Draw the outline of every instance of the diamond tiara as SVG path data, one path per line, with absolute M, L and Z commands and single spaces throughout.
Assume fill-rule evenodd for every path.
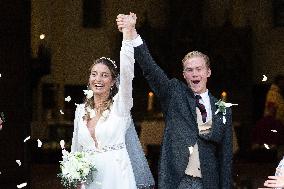
M 104 59 L 110 61 L 117 70 L 117 64 L 116 66 L 115 61 L 112 60 L 112 59 L 104 57 L 100 57 L 102 58 L 98 58 L 101 60 Z

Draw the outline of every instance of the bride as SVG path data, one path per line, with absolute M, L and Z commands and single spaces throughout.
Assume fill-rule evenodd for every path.
M 154 181 L 136 133 L 131 116 L 130 111 L 133 105 L 132 92 L 132 80 L 134 77 L 134 52 L 127 47 L 127 43 L 123 40 L 120 54 L 120 76 L 117 72 L 117 67 L 114 61 L 108 58 L 103 57 L 95 60 L 90 69 L 90 73 L 88 86 L 91 94 L 87 96 L 84 104 L 78 105 L 75 114 L 74 125 L 74 129 L 72 141 L 71 151 L 91 151 L 95 152 L 95 163 L 97 171 L 94 175 L 92 182 L 84 185 L 85 189 L 128 189 L 153 188 Z M 128 39 L 124 33 L 123 39 Z M 77 188 L 83 188 L 81 185 Z

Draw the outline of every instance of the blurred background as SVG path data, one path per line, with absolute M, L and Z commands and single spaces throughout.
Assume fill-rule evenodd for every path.
M 21 0 L 17 1 L 3 0 L 0 3 L 0 111 L 4 113 L 5 119 L 0 135 L 0 188 L 7 189 L 17 188 L 19 184 L 27 182 L 26 188 L 40 189 L 49 188 L 63 188 L 56 176 L 59 171 L 59 161 L 62 155 L 59 140 L 65 140 L 67 149 L 70 148 L 73 126 L 75 103 L 82 103 L 84 95 L 82 90 L 87 88 L 88 70 L 94 59 L 104 56 L 119 62 L 119 54 L 122 37 L 117 30 L 115 19 L 118 14 L 133 12 L 138 16 L 137 31 L 147 43 L 154 58 L 170 77 L 182 78 L 181 60 L 187 52 L 198 49 L 211 57 L 212 73 L 209 84 L 209 90 L 217 97 L 239 105 L 233 108 L 234 146 L 234 188 L 260 188 L 267 176 L 274 174 L 276 167 L 284 152 L 284 137 L 281 132 L 271 134 L 269 129 L 259 134 L 257 126 L 263 117 L 266 95 L 275 76 L 284 73 L 284 0 L 213 0 L 209 1 L 199 0 L 89 0 Z M 134 105 L 132 112 L 135 125 L 152 171 L 156 178 L 160 146 L 164 124 L 158 101 L 147 84 L 138 66 L 136 64 L 133 91 Z M 67 96 L 72 97 L 70 102 L 64 101 Z M 42 146 L 38 148 L 38 140 L 42 141 Z M 21 166 L 17 165 L 16 160 L 21 160 Z M 30 135 L 30 140 L 23 142 Z

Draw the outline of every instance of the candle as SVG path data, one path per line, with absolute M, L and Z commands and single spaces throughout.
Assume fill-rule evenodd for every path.
M 148 98 L 147 111 L 152 111 L 153 109 L 154 97 L 154 93 L 153 92 L 149 92 L 148 94 Z
M 226 102 L 227 98 L 227 94 L 224 90 L 221 94 L 221 97 L 222 101 Z

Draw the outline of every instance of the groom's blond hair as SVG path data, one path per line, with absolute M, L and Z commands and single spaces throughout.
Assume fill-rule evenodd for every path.
M 207 68 L 210 68 L 210 62 L 209 57 L 205 54 L 201 52 L 197 51 L 192 51 L 188 53 L 187 53 L 183 59 L 182 62 L 182 63 L 184 67 L 184 63 L 189 59 L 195 57 L 200 57 L 204 59 L 206 64 Z

